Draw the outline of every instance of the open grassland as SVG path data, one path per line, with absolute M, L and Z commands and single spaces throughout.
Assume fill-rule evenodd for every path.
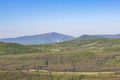
M 94 49 L 86 48 L 86 50 L 83 50 L 81 47 L 80 49 L 75 49 L 71 51 L 48 51 L 35 53 L 25 54 L 20 54 L 2 55 L 0 57 L 0 70 L 3 71 L 12 71 L 19 70 L 17 71 L 23 70 L 36 69 L 41 70 L 58 71 L 72 71 L 76 72 L 80 71 L 85 72 L 94 71 L 115 71 L 119 72 L 120 68 L 120 64 L 119 62 L 120 58 L 120 54 L 119 51 L 113 52 L 113 49 L 112 51 L 108 50 L 110 51 L 107 50 L 111 48 L 106 48 L 106 50 L 102 49 Z
M 25 46 L 17 44 L 7 43 L 0 43 L 0 79 L 3 80 L 109 80 L 120 80 L 120 73 L 119 75 L 120 69 L 120 39 L 95 39 L 91 40 L 76 40 L 53 44 L 35 45 Z

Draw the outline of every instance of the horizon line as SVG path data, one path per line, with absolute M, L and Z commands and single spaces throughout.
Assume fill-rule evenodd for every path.
M 25 37 L 36 36 L 46 34 L 55 33 L 64 35 L 68 36 L 75 37 L 75 38 L 80 37 L 84 35 L 92 35 L 90 36 L 95 35 L 120 35 L 120 33 L 113 33 L 107 34 L 109 33 L 105 34 L 82 34 L 78 36 L 74 36 L 67 34 L 56 32 L 43 32 L 45 33 L 37 34 L 27 35 L 23 35 L 10 37 L 7 37 L 3 38 L 5 37 L 1 38 L 0 39 L 4 39 L 15 38 Z

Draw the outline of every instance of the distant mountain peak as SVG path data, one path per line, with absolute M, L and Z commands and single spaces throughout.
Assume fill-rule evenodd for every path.
M 56 32 L 55 32 L 51 32 L 51 34 L 61 34 Z
M 60 33 L 55 32 L 51 32 L 49 33 L 45 33 L 45 35 L 49 34 L 52 35 L 65 35 Z
M 74 39 L 74 37 L 67 35 L 61 34 L 56 32 L 52 32 L 50 33 L 46 33 L 38 35 L 26 36 L 14 38 L 12 38 L 0 39 L 0 41 L 5 42 L 15 43 L 27 45 L 31 45 L 44 44 L 54 43 L 66 41 Z

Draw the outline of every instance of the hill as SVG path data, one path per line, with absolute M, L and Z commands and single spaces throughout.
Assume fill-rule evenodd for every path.
M 37 35 L 30 36 L 26 36 L 14 38 L 0 39 L 0 41 L 5 42 L 16 43 L 26 45 L 35 45 L 38 44 L 36 45 L 41 44 L 45 44 L 54 43 L 61 42 L 74 39 L 74 37 L 66 35 L 60 34 L 61 33 L 51 32 L 53 33 L 48 33 Z
M 116 39 L 120 38 L 120 34 L 116 34 L 118 35 L 83 35 L 76 39 L 84 40 L 89 39 L 93 39 L 106 38 Z

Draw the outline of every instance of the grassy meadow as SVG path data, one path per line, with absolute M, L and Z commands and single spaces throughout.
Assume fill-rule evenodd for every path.
M 78 40 L 68 41 L 60 43 L 53 44 L 33 45 L 28 46 L 11 43 L 0 43 L 0 80 L 109 80 L 120 80 L 120 39 L 92 39 L 90 40 Z

